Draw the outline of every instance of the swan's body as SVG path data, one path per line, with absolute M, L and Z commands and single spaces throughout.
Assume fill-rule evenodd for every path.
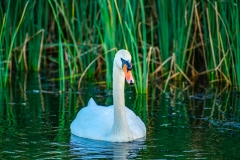
M 125 108 L 124 92 L 125 76 L 128 83 L 132 83 L 134 82 L 130 71 L 131 67 L 131 57 L 129 52 L 125 50 L 121 50 L 116 53 L 114 60 L 113 71 L 113 97 L 114 105 L 106 107 L 104 106 L 98 106 L 92 98 L 89 101 L 87 106 L 80 110 L 75 119 L 71 125 L 71 133 L 77 136 L 92 139 L 98 140 L 102 140 L 114 142 L 129 142 L 141 138 L 145 137 L 146 133 L 146 128 L 144 124 L 140 118 L 132 111 L 126 107 Z

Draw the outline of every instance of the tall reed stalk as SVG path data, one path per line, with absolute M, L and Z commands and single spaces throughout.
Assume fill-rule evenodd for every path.
M 217 2 L 213 3 L 210 1 L 206 1 L 206 3 L 205 3 L 207 7 L 205 7 L 204 3 L 202 3 L 203 15 L 204 32 L 204 36 L 206 44 L 206 54 L 207 66 L 210 71 L 208 75 L 210 80 L 213 81 L 225 81 L 229 84 L 231 84 L 232 78 L 230 75 L 230 72 L 231 68 L 227 66 L 230 66 L 234 64 L 235 63 L 231 63 L 234 61 L 232 54 L 232 50 L 230 37 L 231 38 L 229 33 L 231 29 L 228 27 L 230 27 L 228 17 L 229 6 L 233 4 L 229 3 L 224 4 L 226 3 Z M 234 72 L 232 75 L 235 76 Z
M 240 23 L 237 22 L 240 22 L 240 16 L 239 18 L 240 12 L 240 8 L 239 10 L 240 2 L 238 1 L 234 2 L 236 3 L 233 2 L 229 4 L 229 8 L 230 16 L 226 17 L 226 20 L 229 20 L 229 23 L 227 23 L 227 27 L 229 28 L 229 36 L 232 42 L 231 47 L 232 48 L 231 50 L 233 53 L 232 59 L 230 59 L 230 63 L 232 68 L 232 80 L 233 84 L 237 85 L 237 90 L 240 91 L 240 52 L 240 39 L 239 41 L 240 33 Z M 228 68 L 226 63 L 225 69 L 226 68 Z M 234 24 L 235 25 L 230 25 L 230 23 Z M 227 16 L 227 13 L 226 14 Z
M 195 84 L 197 77 L 201 75 L 206 74 L 211 83 L 224 83 L 228 85 L 237 85 L 239 91 L 240 77 L 237 73 L 240 71 L 239 42 L 239 9 L 240 2 L 232 0 L 226 2 L 206 0 L 207 1 L 187 0 L 178 1 L 174 0 L 135 1 L 127 0 L 98 0 L 80 1 L 76 0 L 66 1 L 57 1 L 53 0 L 43 1 L 32 0 L 10 1 L 1 1 L 0 13 L 0 88 L 6 86 L 13 70 L 19 71 L 26 70 L 40 71 L 47 68 L 49 62 L 57 66 L 58 76 L 55 80 L 60 80 L 61 91 L 67 89 L 65 84 L 68 79 L 72 87 L 77 83 L 81 83 L 83 77 L 94 78 L 95 72 L 106 73 L 106 87 L 111 89 L 112 77 L 112 64 L 115 53 L 120 49 L 126 49 L 131 52 L 133 59 L 133 73 L 136 80 L 135 87 L 137 93 L 148 93 L 149 75 L 156 78 L 160 78 L 165 81 L 165 89 L 170 79 L 181 80 L 187 80 L 191 85 Z M 196 57 L 202 57 L 201 61 Z
M 18 24 L 15 18 L 14 23 L 17 23 L 17 24 L 12 25 L 16 27 L 16 28 L 13 29 L 12 36 L 9 46 L 6 45 L 5 52 L 6 53 L 4 59 L 6 61 L 1 61 L 4 62 L 4 69 L 3 76 L 1 80 L 4 85 L 5 86 L 6 86 L 9 76 L 8 78 L 9 69 L 9 67 L 11 71 L 12 67 L 12 55 L 13 49 L 16 44 L 15 39 L 16 41 L 17 34 L 22 23 L 25 15 L 26 8 L 29 2 L 28 0 L 25 5 L 19 21 Z M 3 23 L 3 27 L 2 27 L 4 31 L 1 31 L 1 36 L 3 36 L 7 39 L 4 40 L 8 42 L 5 44 L 8 44 L 9 40 L 8 34 L 10 34 L 8 30 L 5 25 L 11 25 L 8 23 L 12 23 L 10 21 L 6 21 L 6 22 L 7 23 Z M 9 1 L 8 4 L 7 12 L 6 17 L 9 16 L 9 9 L 11 1 Z M 2 38 L 2 42 L 4 41 Z M 3 18 L 5 19 L 5 17 Z M 5 22 L 5 20 L 3 21 Z

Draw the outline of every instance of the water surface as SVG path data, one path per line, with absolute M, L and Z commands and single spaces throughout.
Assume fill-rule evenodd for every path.
M 198 159 L 240 159 L 240 105 L 238 93 L 228 89 L 223 90 L 209 87 L 207 88 L 191 88 L 185 89 L 181 87 L 172 86 L 164 93 L 162 93 L 161 85 L 154 85 L 150 87 L 148 95 L 136 95 L 133 87 L 126 87 L 125 92 L 126 105 L 134 111 L 145 122 L 147 129 L 147 135 L 145 139 L 128 143 L 115 143 L 91 140 L 77 137 L 70 134 L 70 125 L 79 110 L 87 104 L 91 96 L 100 105 L 112 105 L 112 92 L 106 90 L 102 87 L 94 83 L 84 83 L 84 88 L 79 91 L 71 89 L 65 92 L 59 92 L 59 87 L 47 79 L 36 74 L 28 74 L 30 75 L 16 77 L 9 88 L 0 90 L 0 159 L 90 159 L 94 158 L 99 159 Z

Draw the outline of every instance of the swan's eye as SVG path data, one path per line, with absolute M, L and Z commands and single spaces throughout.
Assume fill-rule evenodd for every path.
M 127 66 L 127 70 L 132 70 L 132 65 L 130 61 L 125 60 L 121 58 L 122 64 L 122 68 L 123 68 L 125 64 Z

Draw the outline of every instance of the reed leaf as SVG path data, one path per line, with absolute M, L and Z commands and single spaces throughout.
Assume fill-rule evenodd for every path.
M 15 40 L 17 34 L 20 27 L 22 23 L 23 19 L 24 18 L 26 9 L 29 2 L 28 0 L 27 3 L 26 3 L 22 14 L 16 29 L 14 33 L 13 34 L 13 35 L 9 49 L 6 61 L 5 71 L 6 69 L 4 80 L 4 85 L 5 85 L 7 84 L 8 76 L 9 63 L 11 63 L 10 59 L 12 54 L 13 47 Z
M 115 53 L 120 49 L 125 49 L 129 50 L 132 56 L 133 68 L 133 73 L 135 80 L 135 89 L 137 93 L 148 93 L 149 74 L 151 78 L 161 78 L 165 83 L 164 87 L 166 90 L 168 83 L 172 80 L 187 80 L 189 84 L 194 85 L 194 78 L 206 74 L 210 82 L 223 83 L 236 86 L 239 91 L 240 79 L 239 73 L 240 69 L 239 50 L 240 43 L 238 39 L 240 26 L 239 11 L 240 2 L 234 0 L 226 1 L 216 1 L 208 0 L 204 1 L 190 0 L 184 0 L 180 1 L 172 0 L 137 1 L 125 0 L 98 0 L 80 1 L 76 0 L 68 1 L 58 1 L 54 0 L 42 1 L 32 0 L 14 1 L 10 0 L 1 2 L 0 13 L 0 88 L 5 87 L 13 72 L 14 71 L 31 70 L 39 72 L 48 68 L 49 62 L 57 65 L 58 77 L 52 78 L 59 81 L 62 90 L 66 89 L 65 83 L 68 79 L 71 86 L 82 81 L 83 77 L 94 78 L 96 71 L 99 74 L 105 73 L 106 81 L 106 86 L 109 90 L 112 85 L 112 64 Z M 199 61 L 198 57 L 203 57 Z

